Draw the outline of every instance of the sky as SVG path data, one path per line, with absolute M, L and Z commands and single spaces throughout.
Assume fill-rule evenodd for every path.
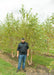
M 38 16 L 41 22 L 43 21 L 49 16 L 53 13 L 54 13 L 54 0 L 0 0 L 0 19 L 1 21 L 5 20 L 6 14 L 9 13 L 13 12 L 15 17 L 18 15 L 18 11 L 21 7 L 23 3 L 25 8 L 27 10 L 29 10 L 31 7 L 32 9 L 33 14 L 34 13 L 38 13 Z

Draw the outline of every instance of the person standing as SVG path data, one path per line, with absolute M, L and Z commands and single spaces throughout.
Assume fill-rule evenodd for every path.
M 16 72 L 20 71 L 21 65 L 21 64 L 23 61 L 22 68 L 24 71 L 25 72 L 26 72 L 25 67 L 26 56 L 27 58 L 29 55 L 29 47 L 27 41 L 26 43 L 24 38 L 22 38 L 21 41 L 18 46 L 17 51 L 18 64 L 18 67 Z

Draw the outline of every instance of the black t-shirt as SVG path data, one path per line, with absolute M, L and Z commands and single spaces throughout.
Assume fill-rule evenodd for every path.
M 27 51 L 29 47 L 27 42 L 21 43 L 23 42 L 19 43 L 17 50 L 18 52 L 19 50 L 19 54 L 27 54 Z

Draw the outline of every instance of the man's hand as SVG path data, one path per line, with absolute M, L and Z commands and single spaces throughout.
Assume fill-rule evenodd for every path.
M 17 59 L 19 56 L 20 55 L 17 55 Z
M 30 54 L 27 54 L 27 58 L 29 55 Z

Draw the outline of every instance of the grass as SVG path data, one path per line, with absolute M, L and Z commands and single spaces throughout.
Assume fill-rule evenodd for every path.
M 35 54 L 37 55 L 33 55 L 33 62 L 35 65 L 38 64 L 42 65 L 47 66 L 52 62 L 50 61 L 54 61 L 54 59 L 52 58 L 39 55 Z
M 49 53 L 54 54 L 54 50 L 49 50 Z
M 0 58 L 0 75 L 25 75 L 25 73 L 21 72 L 16 73 L 16 70 L 18 70 L 9 63 Z

